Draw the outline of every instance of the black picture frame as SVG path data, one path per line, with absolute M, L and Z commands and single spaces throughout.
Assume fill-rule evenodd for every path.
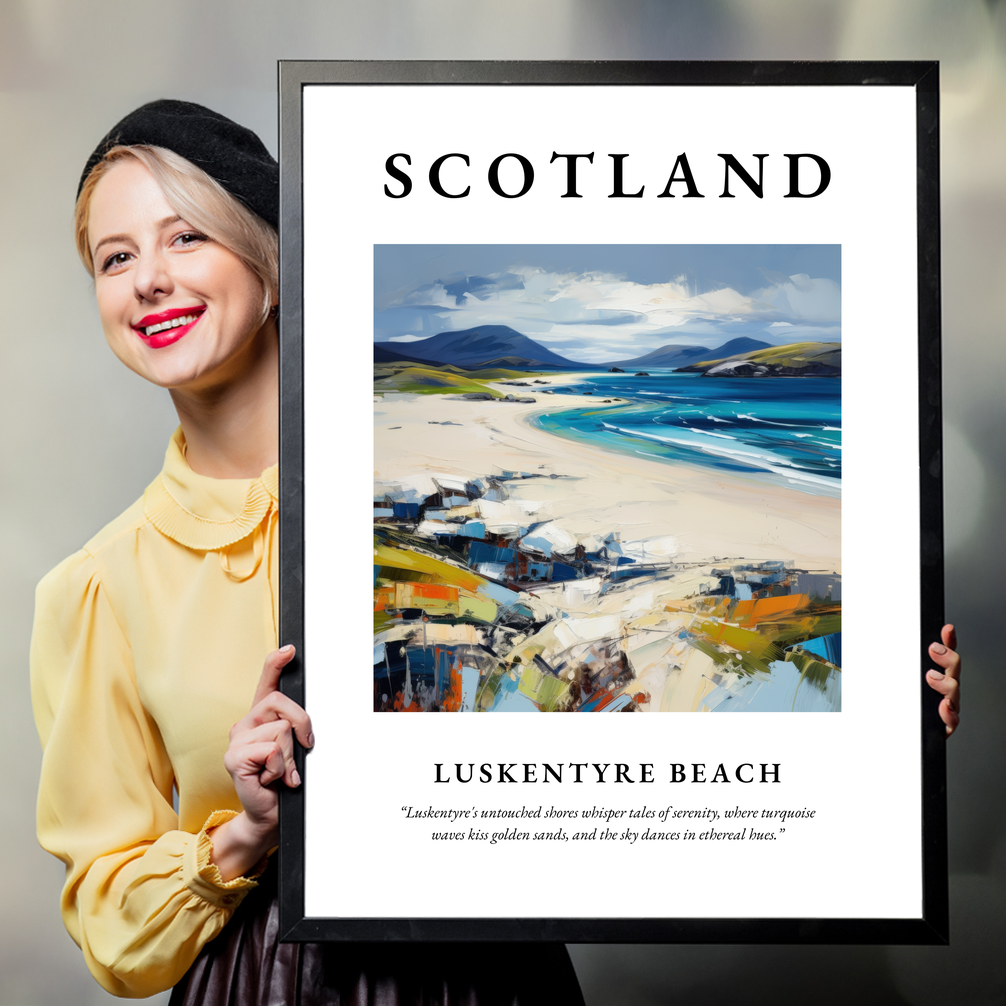
M 940 339 L 939 76 L 936 62 L 533 62 L 281 61 L 279 67 L 281 198 L 280 220 L 281 446 L 281 561 L 280 640 L 298 645 L 298 656 L 283 675 L 282 690 L 310 711 L 309 652 L 304 649 L 304 568 L 304 492 L 302 121 L 302 94 L 307 85 L 423 85 L 447 88 L 461 84 L 500 87 L 528 85 L 611 85 L 788 87 L 806 85 L 881 88 L 895 86 L 914 88 L 916 111 L 920 493 L 921 637 L 916 641 L 922 713 L 919 754 L 922 776 L 922 816 L 918 830 L 923 866 L 923 901 L 919 918 L 330 918 L 305 915 L 305 806 L 311 798 L 311 762 L 300 749 L 296 757 L 304 784 L 299 790 L 282 790 L 279 865 L 281 933 L 286 941 L 527 941 L 677 943 L 939 944 L 949 942 L 944 728 L 937 715 L 939 697 L 925 685 L 928 642 L 938 639 L 944 610 L 943 574 Z

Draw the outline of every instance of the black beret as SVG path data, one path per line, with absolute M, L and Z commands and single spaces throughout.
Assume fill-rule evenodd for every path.
M 278 227 L 279 211 L 279 166 L 255 133 L 228 118 L 198 104 L 174 99 L 161 99 L 144 105 L 127 115 L 109 131 L 89 158 L 78 185 L 78 196 L 89 173 L 113 146 L 147 145 L 167 148 L 198 166 L 247 207 L 274 227 Z

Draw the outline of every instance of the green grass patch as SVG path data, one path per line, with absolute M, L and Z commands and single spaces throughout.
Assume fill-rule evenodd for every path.
M 482 383 L 461 372 L 453 372 L 440 369 L 415 366 L 410 366 L 382 377 L 377 376 L 380 371 L 375 371 L 374 392 L 385 392 L 394 391 L 418 394 L 433 394 L 483 392 L 500 398 L 499 393 L 488 388 Z
M 492 381 L 505 380 L 531 380 L 536 377 L 540 377 L 541 373 L 535 373 L 499 368 L 491 368 L 482 370 L 468 371 L 468 376 L 478 380 Z
M 793 368 L 801 368 L 814 363 L 837 367 L 841 367 L 841 342 L 804 342 L 768 348 L 749 353 L 743 353 L 717 360 L 704 360 L 690 366 L 693 367 L 709 367 L 726 360 L 749 360 L 755 363 Z

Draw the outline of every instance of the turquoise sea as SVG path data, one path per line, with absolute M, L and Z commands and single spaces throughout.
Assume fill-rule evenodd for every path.
M 655 369 L 644 378 L 628 374 L 608 374 L 553 384 L 555 410 L 536 417 L 532 422 L 548 432 L 615 451 L 676 463 L 685 462 L 714 469 L 744 474 L 818 495 L 839 496 L 841 491 L 841 380 L 836 378 L 714 378 Z M 615 407 L 561 409 L 562 392 L 578 393 L 591 392 L 600 403 L 606 398 L 624 399 Z

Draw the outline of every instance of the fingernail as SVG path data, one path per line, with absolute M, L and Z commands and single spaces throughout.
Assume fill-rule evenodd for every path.
M 942 680 L 945 676 L 944 674 L 931 668 L 928 672 L 928 675 L 935 680 Z
M 939 643 L 933 643 L 930 647 L 931 651 L 938 654 L 944 654 L 947 652 L 947 648 L 943 644 Z
M 315 737 L 313 733 L 314 732 L 310 732 L 307 737 L 306 742 L 306 747 L 313 747 L 315 744 Z
M 292 783 L 294 787 L 299 787 L 301 784 L 301 779 L 298 771 L 294 769 L 291 776 Z

